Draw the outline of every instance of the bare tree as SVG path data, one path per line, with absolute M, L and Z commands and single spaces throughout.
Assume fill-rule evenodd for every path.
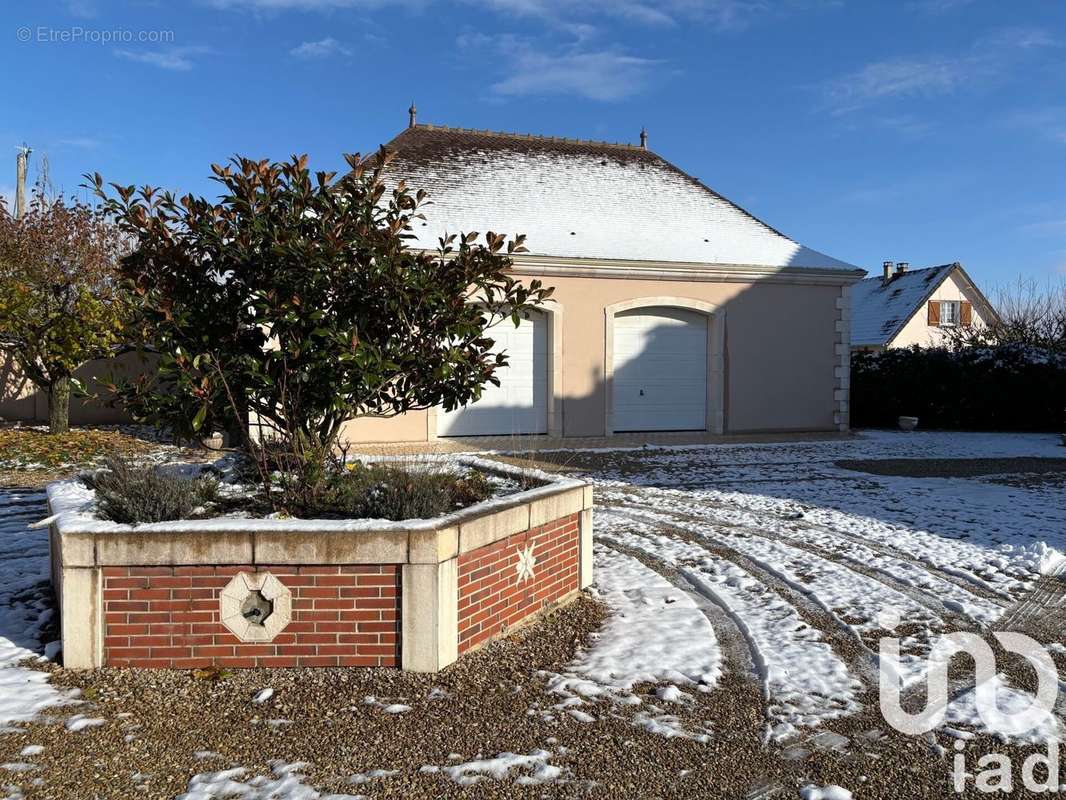
M 999 319 L 992 320 L 985 326 L 971 326 L 952 331 L 951 344 L 956 348 L 975 346 L 991 346 L 1011 344 L 1026 345 L 1057 353 L 1066 353 L 1066 279 L 1041 283 L 1033 279 L 1020 277 L 1015 283 L 998 287 L 994 293 L 994 303 Z

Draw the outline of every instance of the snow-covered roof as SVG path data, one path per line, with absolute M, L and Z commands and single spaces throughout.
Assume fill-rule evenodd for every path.
M 869 277 L 852 285 L 851 290 L 852 324 L 851 345 L 882 346 L 888 343 L 958 264 L 947 264 L 939 266 L 894 273 L 889 282 L 884 282 L 882 276 Z
M 579 258 L 804 268 L 855 271 L 857 267 L 801 245 L 767 225 L 651 151 L 638 146 L 454 128 L 421 124 L 405 129 L 386 146 L 397 154 L 385 177 L 390 183 L 404 178 L 413 189 L 425 189 L 432 204 L 424 209 L 426 220 L 415 222 L 413 245 L 433 250 L 442 234 L 476 231 L 526 235 L 528 251 L 533 255 Z

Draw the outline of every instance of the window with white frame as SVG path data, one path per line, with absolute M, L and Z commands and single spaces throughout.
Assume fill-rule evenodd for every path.
M 939 323 L 941 327 L 954 327 L 960 324 L 960 307 L 961 305 L 959 301 L 940 301 L 940 318 Z

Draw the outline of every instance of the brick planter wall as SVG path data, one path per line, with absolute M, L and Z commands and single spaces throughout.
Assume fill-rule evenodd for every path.
M 103 567 L 104 657 L 105 666 L 150 668 L 346 666 L 399 666 L 400 637 L 400 568 L 394 565 L 324 566 L 249 566 Z M 219 595 L 234 575 L 242 573 L 270 572 L 292 592 L 292 621 L 269 643 L 242 642 L 220 622 Z
M 459 622 L 459 653 L 465 652 L 502 633 L 528 617 L 548 608 L 579 588 L 580 515 L 575 513 L 461 555 L 459 559 Z M 532 577 L 519 572 L 522 555 L 533 556 Z
M 131 526 L 106 522 L 85 513 L 85 488 L 66 482 L 49 486 L 51 578 L 59 600 L 64 666 L 75 669 L 106 666 L 138 668 L 380 666 L 423 672 L 438 672 L 466 652 L 550 607 L 568 601 L 592 582 L 592 487 L 580 480 L 536 474 L 533 488 L 428 521 L 250 520 L 222 518 Z M 447 460 L 514 477 L 522 470 L 468 456 L 452 456 Z

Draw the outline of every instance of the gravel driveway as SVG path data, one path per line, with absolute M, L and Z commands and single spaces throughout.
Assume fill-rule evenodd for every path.
M 1058 552 L 1066 549 L 1066 490 L 1054 482 L 1006 483 L 980 468 L 960 478 L 844 469 L 836 462 L 893 459 L 1042 459 L 1062 456 L 1049 437 L 927 434 L 875 434 L 851 441 L 537 454 L 557 467 L 591 476 L 597 483 L 597 585 L 590 597 L 434 676 L 348 670 L 215 673 L 101 671 L 71 674 L 47 662 L 22 663 L 53 636 L 43 533 L 25 527 L 45 513 L 40 492 L 9 490 L 0 495 L 0 564 L 6 565 L 0 600 L 0 636 L 8 654 L 0 664 L 0 712 L 35 703 L 5 718 L 11 730 L 0 738 L 0 783 L 9 798 L 223 798 L 303 800 L 331 797 L 610 797 L 797 798 L 805 787 L 841 786 L 858 798 L 946 798 L 955 741 L 963 741 L 971 772 L 981 754 L 997 752 L 1024 758 L 1063 722 L 1053 715 L 1032 731 L 1006 741 L 969 712 L 965 674 L 955 676 L 955 700 L 945 725 L 924 737 L 903 736 L 886 725 L 878 709 L 876 655 L 887 610 L 899 617 L 907 674 L 917 687 L 931 642 L 943 631 L 966 630 L 984 635 L 1055 576 Z M 1035 684 L 1030 669 L 1003 657 L 1004 691 L 1020 697 Z M 1041 629 L 1046 642 L 1066 653 L 1061 625 Z M 275 691 L 263 704 L 251 700 L 265 686 Z M 982 797 L 971 784 L 963 796 Z

